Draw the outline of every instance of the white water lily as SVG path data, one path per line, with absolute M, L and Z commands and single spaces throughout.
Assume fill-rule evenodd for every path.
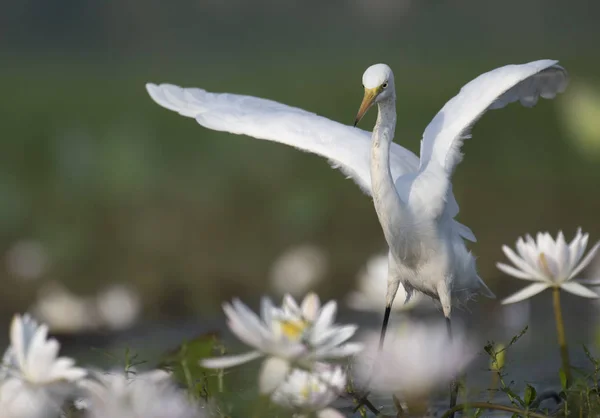
M 427 325 L 407 321 L 402 325 L 388 332 L 385 346 L 379 351 L 379 333 L 373 333 L 367 337 L 364 351 L 359 355 L 354 369 L 358 383 L 368 385 L 369 389 L 382 394 L 396 394 L 407 400 L 422 399 L 438 388 L 442 388 L 464 370 L 475 356 L 478 349 L 453 322 L 453 335 L 451 340 L 444 325 Z
M 273 290 L 279 295 L 290 294 L 294 296 L 298 296 L 303 295 L 312 290 L 325 278 L 328 268 L 328 258 L 324 249 L 315 245 L 308 244 L 304 244 L 289 248 L 279 255 L 270 268 L 269 277 Z
M 90 378 L 83 380 L 80 384 L 84 394 L 84 398 L 77 401 L 76 405 L 81 409 L 86 410 L 86 418 L 111 418 L 115 417 L 124 418 L 200 418 L 205 417 L 199 404 L 190 400 L 186 393 L 175 386 L 171 379 L 170 374 L 162 370 L 158 370 L 142 373 L 138 373 L 131 369 L 126 372 L 121 371 L 109 373 L 95 372 L 90 374 Z
M 353 325 L 337 326 L 334 322 L 337 306 L 336 301 L 330 301 L 321 307 L 318 296 L 310 293 L 299 306 L 289 294 L 285 296 L 281 307 L 275 307 L 268 298 L 263 298 L 261 306 L 261 317 L 259 317 L 238 299 L 234 299 L 232 303 L 223 304 L 228 320 L 228 324 L 233 333 L 242 341 L 256 349 L 245 354 L 202 360 L 201 365 L 207 368 L 225 368 L 239 365 L 266 356 L 259 379 L 259 388 L 262 393 L 270 393 L 283 381 L 292 366 L 309 369 L 316 361 L 334 358 L 341 358 L 355 354 L 362 349 L 362 344 L 346 342 L 356 333 L 357 326 Z
M 10 378 L 0 382 L 0 417 L 5 418 L 56 418 L 61 410 L 62 404 L 62 400 L 58 400 L 44 388 L 27 385 L 22 380 Z
M 294 369 L 273 393 L 271 398 L 274 403 L 293 411 L 298 418 L 314 414 L 319 418 L 326 418 L 345 417 L 338 411 L 328 406 L 345 391 L 346 375 L 340 366 L 334 366 L 322 363 L 317 363 L 312 371 Z
M 591 250 L 583 257 L 588 243 L 589 234 L 583 234 L 579 228 L 572 242 L 567 243 L 562 232 L 558 233 L 556 240 L 548 233 L 538 233 L 535 240 L 529 235 L 518 239 L 516 243 L 517 254 L 507 246 L 502 247 L 505 254 L 514 266 L 501 263 L 497 263 L 497 268 L 509 275 L 520 279 L 535 282 L 502 301 L 502 303 L 507 304 L 521 301 L 533 296 L 549 288 L 558 288 L 581 297 L 592 298 L 599 298 L 596 293 L 576 281 L 576 277 L 594 258 L 600 247 L 600 242 L 595 244 Z
M 0 378 L 0 410 L 10 417 L 41 417 L 52 416 L 57 413 L 65 399 L 72 393 L 75 383 L 86 375 L 86 371 L 74 366 L 74 360 L 64 357 L 58 357 L 60 345 L 55 339 L 48 339 L 48 326 L 40 325 L 28 315 L 15 315 L 11 324 L 10 333 L 10 345 L 3 357 Z
M 358 289 L 350 293 L 346 299 L 348 306 L 355 310 L 364 311 L 379 312 L 383 315 L 383 307 L 385 306 L 388 274 L 388 254 L 381 254 L 372 257 L 367 261 L 366 265 L 359 273 L 357 279 L 358 285 Z M 414 293 L 408 303 L 405 303 L 406 292 L 401 283 L 392 306 L 392 310 L 397 312 L 409 310 L 417 306 L 428 302 L 422 293 Z M 430 303 L 431 308 L 436 305 Z

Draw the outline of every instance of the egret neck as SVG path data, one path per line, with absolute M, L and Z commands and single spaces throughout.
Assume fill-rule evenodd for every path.
M 370 170 L 374 205 L 387 242 L 391 244 L 395 241 L 393 225 L 399 225 L 404 209 L 395 187 L 390 168 L 390 147 L 394 137 L 396 118 L 395 97 L 391 97 L 378 103 L 378 117 L 372 135 Z

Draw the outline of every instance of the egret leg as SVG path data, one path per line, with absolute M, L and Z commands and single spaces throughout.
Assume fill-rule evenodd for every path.
M 443 280 L 437 283 L 437 290 L 440 302 L 442 306 L 443 311 L 446 321 L 447 330 L 450 343 L 452 340 L 452 333 L 450 316 L 451 310 L 451 296 L 450 291 L 445 280 Z M 458 378 L 459 377 L 455 376 L 452 381 L 450 385 L 450 409 L 456 406 L 457 402 L 458 392 Z M 448 418 L 453 418 L 455 413 L 452 413 Z
M 457 404 L 458 392 L 459 387 L 457 377 L 454 377 L 450 384 L 450 409 L 454 408 Z M 449 339 L 452 342 L 452 334 L 451 321 L 449 317 L 446 317 L 446 322 Z M 454 418 L 454 413 L 449 415 L 449 418 Z
M 391 307 L 395 298 L 400 282 L 399 280 L 395 279 L 388 278 L 388 282 L 386 294 L 386 302 L 383 321 L 382 326 L 380 337 L 379 350 L 381 351 L 383 347 L 384 342 L 388 324 L 391 313 Z
M 391 305 L 386 305 L 384 315 L 384 317 L 381 330 L 379 346 L 379 350 L 381 351 L 383 347 L 384 342 L 387 328 L 391 311 Z
M 380 353 L 384 345 L 385 336 L 391 312 L 391 304 L 386 304 L 380 337 L 379 348 Z M 370 392 L 367 392 L 364 396 L 360 398 L 358 405 L 354 408 L 355 413 L 361 406 L 365 405 L 365 401 L 369 401 L 366 399 Z M 378 364 L 377 360 L 374 364 L 373 369 L 369 378 L 365 386 L 366 387 L 370 386 L 370 383 L 373 377 L 373 373 L 375 373 L 375 368 Z

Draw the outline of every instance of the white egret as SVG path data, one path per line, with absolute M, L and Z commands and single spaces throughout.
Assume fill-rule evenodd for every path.
M 460 148 L 471 127 L 486 110 L 501 108 L 516 100 L 527 106 L 533 106 L 539 97 L 552 98 L 567 87 L 567 72 L 553 60 L 541 60 L 519 65 L 508 65 L 480 75 L 462 88 L 459 94 L 446 103 L 425 130 L 421 144 L 421 158 L 392 141 L 396 122 L 394 80 L 388 65 L 380 64 L 370 67 L 364 75 L 365 96 L 357 120 L 376 102 L 380 108 L 372 142 L 370 132 L 339 123 L 307 111 L 265 99 L 226 93 L 211 93 L 198 88 L 184 88 L 169 84 L 146 84 L 147 92 L 161 106 L 196 120 L 199 124 L 208 128 L 282 143 L 323 156 L 355 181 L 364 192 L 373 196 L 377 212 L 390 249 L 385 314 L 381 338 L 382 344 L 393 300 L 400 284 L 404 285 L 408 296 L 416 289 L 440 301 L 445 317 L 449 320 L 453 301 L 464 301 L 476 293 L 495 297 L 476 273 L 474 260 L 463 240 L 475 241 L 475 237 L 469 228 L 454 220 L 459 208 L 452 191 L 451 176 L 462 156 Z
M 385 314 L 379 344 L 383 344 L 391 307 L 400 283 L 404 286 L 408 302 L 414 289 L 439 300 L 450 331 L 451 304 L 465 301 L 477 293 L 494 298 L 493 294 L 477 274 L 474 257 L 467 249 L 459 231 L 455 227 L 456 204 L 451 200 L 451 177 L 456 166 L 462 159 L 460 148 L 464 140 L 470 137 L 470 128 L 486 110 L 500 108 L 517 100 L 526 106 L 533 106 L 539 97 L 552 98 L 565 89 L 568 79 L 566 71 L 553 60 L 541 60 L 520 65 L 508 65 L 481 75 L 463 87 L 460 92 L 443 107 L 426 128 L 423 135 L 419 169 L 399 177 L 393 175 L 390 168 L 389 149 L 394 137 L 396 121 L 394 77 L 391 68 L 384 64 L 377 64 L 368 68 L 363 75 L 364 97 L 355 120 L 355 126 L 373 104 L 378 104 L 378 117 L 372 136 L 370 171 L 374 205 L 387 242 L 390 248 L 388 267 L 388 283 Z

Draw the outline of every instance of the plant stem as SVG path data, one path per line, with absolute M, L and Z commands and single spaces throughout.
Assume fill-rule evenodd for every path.
M 525 417 L 532 418 L 550 418 L 546 415 L 540 414 L 528 411 L 513 407 L 502 405 L 483 402 L 475 402 L 471 403 L 466 403 L 457 405 L 453 408 L 449 410 L 444 413 L 441 418 L 447 418 L 456 412 L 461 411 L 472 408 L 478 408 L 490 410 L 498 410 L 515 413 Z
M 571 384 L 571 375 L 568 350 L 566 339 L 560 301 L 560 287 L 553 287 L 553 304 L 557 331 L 558 343 L 560 348 L 562 363 L 562 368 L 565 375 L 567 387 Z
M 368 397 L 369 393 L 368 392 L 364 394 L 360 395 L 354 389 L 352 381 L 350 380 L 344 394 L 338 392 L 338 396 L 343 396 L 345 395 L 351 398 L 351 400 L 355 403 L 355 407 L 353 412 L 360 410 L 362 416 L 363 410 L 363 406 L 370 410 L 376 417 L 383 416 L 380 411 L 369 401 Z M 324 382 L 327 386 L 331 387 L 328 382 Z M 333 391 L 337 393 L 337 389 Z
M 348 391 L 348 396 L 349 394 L 356 405 L 353 412 L 355 412 L 363 406 L 364 406 L 377 416 L 381 416 L 381 412 L 373 405 L 367 397 L 369 395 L 359 396 L 354 392 Z

